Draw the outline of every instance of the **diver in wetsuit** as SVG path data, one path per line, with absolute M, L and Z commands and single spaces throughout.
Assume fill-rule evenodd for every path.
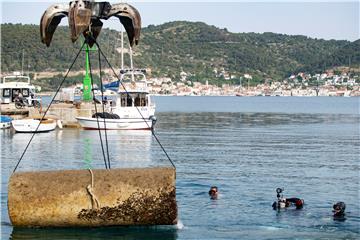
M 337 203 L 333 205 L 333 211 L 334 215 L 333 213 L 334 218 L 343 218 L 345 216 L 345 212 L 346 206 L 344 202 L 337 202 Z
M 295 205 L 296 209 L 300 209 L 303 208 L 304 201 L 303 199 L 295 198 L 286 198 L 286 201 L 287 207 L 293 204 Z
M 296 209 L 300 209 L 303 208 L 304 202 L 304 200 L 299 198 L 284 198 L 282 194 L 281 194 L 283 191 L 283 189 L 279 188 L 276 189 L 277 195 L 277 202 L 275 201 L 272 205 L 272 206 L 274 210 L 278 210 L 278 209 L 290 207 L 291 205 L 295 205 Z

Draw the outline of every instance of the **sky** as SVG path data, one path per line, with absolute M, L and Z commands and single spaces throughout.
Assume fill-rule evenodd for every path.
M 353 41 L 360 38 L 359 34 L 360 30 L 359 23 L 360 0 L 344 1 L 307 1 L 284 0 L 272 1 L 267 0 L 257 1 L 227 0 L 226 2 L 210 0 L 206 0 L 189 1 L 189 0 L 177 1 L 151 0 L 153 1 L 139 0 L 137 1 L 126 1 L 138 9 L 142 17 L 143 27 L 153 24 L 156 25 L 176 20 L 199 21 L 222 28 L 226 28 L 232 32 L 255 32 L 260 33 L 267 32 L 271 32 L 295 35 L 303 35 L 314 38 L 345 40 Z M 31 0 L 27 1 L 23 0 L 0 0 L 1 14 L 1 23 L 8 23 L 39 24 L 42 13 L 53 3 L 64 3 L 69 2 L 62 0 L 54 1 L 36 0 L 38 1 Z M 104 27 L 120 30 L 121 26 L 117 18 L 112 18 L 104 23 Z M 63 19 L 61 25 L 66 25 L 67 21 Z M 122 1 L 108 1 L 112 3 L 121 2 Z

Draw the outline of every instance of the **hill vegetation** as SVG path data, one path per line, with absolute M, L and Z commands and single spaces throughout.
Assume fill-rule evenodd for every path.
M 283 34 L 267 33 L 231 33 L 226 29 L 222 29 L 199 22 L 176 21 L 156 26 L 151 25 L 143 29 L 140 44 L 134 48 L 134 62 L 136 67 L 152 69 L 151 76 L 164 77 L 170 77 L 174 80 L 179 80 L 181 71 L 189 73 L 191 80 L 203 82 L 207 80 L 211 83 L 225 82 L 224 78 L 214 75 L 214 68 L 219 71 L 223 69 L 234 78 L 229 82 L 237 83 L 239 77 L 246 73 L 253 75 L 254 82 L 262 82 L 268 79 L 280 80 L 294 73 L 301 71 L 312 73 L 322 71 L 328 68 L 345 65 L 360 66 L 360 39 L 354 42 L 317 39 L 301 36 L 291 36 Z M 24 69 L 34 71 L 64 71 L 68 68 L 80 46 L 82 40 L 78 40 L 74 45 L 70 40 L 68 27 L 58 27 L 54 35 L 52 45 L 48 48 L 40 42 L 39 25 L 1 24 L 1 31 L 2 40 L 1 45 L 2 56 L 1 63 L 2 72 L 15 71 L 21 69 L 21 61 L 22 51 L 24 51 Z M 120 54 L 117 50 L 120 46 L 120 33 L 114 30 L 103 29 L 98 41 L 113 66 L 120 67 Z M 83 53 L 74 66 L 74 70 L 83 69 L 84 61 Z M 93 53 L 94 68 L 96 68 L 97 55 Z M 128 65 L 128 61 L 124 64 Z

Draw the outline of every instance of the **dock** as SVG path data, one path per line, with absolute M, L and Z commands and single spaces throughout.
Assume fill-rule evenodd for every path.
M 95 112 L 95 108 L 93 103 L 89 102 L 77 102 L 75 103 L 56 103 L 52 104 L 46 116 L 47 117 L 54 118 L 61 121 L 64 128 L 81 128 L 75 117 L 91 117 Z M 46 106 L 42 107 L 43 108 L 26 107 L 22 109 L 17 109 L 13 103 L 8 104 L 1 104 L 0 107 L 1 115 L 6 115 L 11 117 L 14 119 L 32 118 L 42 116 L 46 110 Z M 102 109 L 101 105 L 98 105 L 98 110 Z M 106 111 L 109 111 L 108 107 L 106 107 Z
M 16 108 L 14 103 L 9 103 L 11 104 L 0 104 L 0 111 L 1 115 L 4 115 L 12 117 L 14 119 L 21 119 L 29 116 L 29 112 L 30 112 L 28 108 L 20 109 L 18 109 Z

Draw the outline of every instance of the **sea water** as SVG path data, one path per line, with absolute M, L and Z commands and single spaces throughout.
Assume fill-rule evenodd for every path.
M 15 133 L 10 130 L 1 131 L 1 239 L 187 239 L 359 239 L 360 218 L 359 201 L 359 157 L 360 151 L 359 116 L 359 98 L 301 97 L 155 97 L 158 121 L 155 132 L 177 168 L 177 199 L 179 211 L 179 224 L 175 226 L 94 228 L 90 229 L 18 229 L 12 227 L 7 214 L 7 187 L 8 179 L 31 135 Z M 103 157 L 97 131 L 65 129 L 36 135 L 17 171 L 61 169 L 83 169 L 89 164 L 94 168 L 104 168 Z M 169 166 L 169 162 L 149 131 L 108 131 L 108 144 L 112 167 Z M 271 206 L 276 197 L 276 187 L 284 188 L 284 197 L 300 197 L 306 201 L 303 210 L 288 209 L 280 212 L 272 210 Z M 332 217 L 332 205 L 338 201 L 345 201 L 347 208 L 345 221 L 335 221 Z M 207 193 L 211 185 L 218 186 L 220 193 L 218 200 L 210 200 Z

